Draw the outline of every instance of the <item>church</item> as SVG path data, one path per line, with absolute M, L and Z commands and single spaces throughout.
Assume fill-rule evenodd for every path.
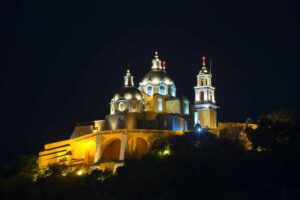
M 48 165 L 57 163 L 66 165 L 71 167 L 82 166 L 86 166 L 90 169 L 110 170 L 115 171 L 116 168 L 123 165 L 125 158 L 137 158 L 147 153 L 153 144 L 160 139 L 173 135 L 180 135 L 193 130 L 195 125 L 213 130 L 217 130 L 217 107 L 215 97 L 215 88 L 212 84 L 212 75 L 207 68 L 206 63 L 206 57 L 202 56 L 202 66 L 196 76 L 195 97 L 193 102 L 186 97 L 176 97 L 176 86 L 174 80 L 168 75 L 166 67 L 166 62 L 160 60 L 158 53 L 156 51 L 150 70 L 139 83 L 136 87 L 132 73 L 128 70 L 125 72 L 123 85 L 115 93 L 109 103 L 110 108 L 110 112 L 104 119 L 92 121 L 88 123 L 77 124 L 69 139 L 56 142 L 44 145 L 44 150 L 40 152 L 38 161 L 40 169 L 45 169 Z

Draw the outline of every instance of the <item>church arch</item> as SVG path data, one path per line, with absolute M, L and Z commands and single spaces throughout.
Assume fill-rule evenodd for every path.
M 110 139 L 110 140 L 103 143 L 104 144 L 102 156 L 101 158 L 104 160 L 119 160 L 120 156 L 121 140 L 117 138 L 112 138 L 114 139 Z
M 128 149 L 129 157 L 136 158 L 138 158 L 142 156 L 148 152 L 149 150 L 149 146 L 147 142 L 144 138 L 140 137 L 136 137 L 131 139 L 128 141 Z

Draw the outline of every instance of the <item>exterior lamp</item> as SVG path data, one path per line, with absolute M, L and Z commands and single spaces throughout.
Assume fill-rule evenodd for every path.
M 168 156 L 172 155 L 171 154 L 171 150 L 169 146 L 166 146 L 166 147 L 158 152 L 158 156 L 161 158 Z
M 162 151 L 162 155 L 165 156 L 170 155 L 170 153 L 171 153 L 169 148 L 166 149 Z
M 194 132 L 197 134 L 199 134 L 203 133 L 203 130 L 200 124 L 198 123 L 197 123 L 194 128 Z
M 83 170 L 81 169 L 77 171 L 76 174 L 78 176 L 84 175 L 83 174 Z

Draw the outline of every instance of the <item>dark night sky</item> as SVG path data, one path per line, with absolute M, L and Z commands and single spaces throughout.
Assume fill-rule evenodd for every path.
M 129 62 L 136 85 L 150 68 L 154 52 L 159 50 L 160 58 L 168 61 L 167 71 L 173 78 L 177 87 L 178 96 L 184 95 L 194 100 L 193 88 L 196 83 L 195 77 L 201 66 L 201 54 L 213 59 L 213 83 L 216 88 L 216 99 L 219 107 L 219 121 L 244 121 L 248 117 L 256 118 L 260 113 L 267 113 L 279 107 L 290 108 L 299 114 L 299 91 L 298 87 L 300 34 L 298 11 L 293 2 L 284 0 L 270 3 L 266 1 L 233 2 L 213 0 L 215 1 L 183 1 L 179 3 L 172 1 L 127 2 L 121 1 L 113 3 L 94 1 L 57 1 L 17 2 L 1 3 L 1 68 L 0 86 L 1 90 L 1 115 L 0 166 L 12 162 L 19 154 L 37 153 L 45 143 L 68 138 L 75 123 L 104 118 L 109 111 L 108 103 L 116 90 L 122 86 L 124 73 Z

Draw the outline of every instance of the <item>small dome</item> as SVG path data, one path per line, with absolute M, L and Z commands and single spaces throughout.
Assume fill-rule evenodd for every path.
M 140 90 L 134 87 L 122 87 L 122 88 L 118 90 L 115 94 L 113 98 L 114 101 L 123 100 L 142 100 L 143 98 L 143 96 Z
M 124 77 L 124 86 L 116 92 L 114 96 L 113 97 L 112 101 L 125 100 L 143 100 L 143 96 L 141 92 L 138 88 L 134 87 L 133 76 L 131 75 L 129 70 L 127 70 L 126 74 Z

